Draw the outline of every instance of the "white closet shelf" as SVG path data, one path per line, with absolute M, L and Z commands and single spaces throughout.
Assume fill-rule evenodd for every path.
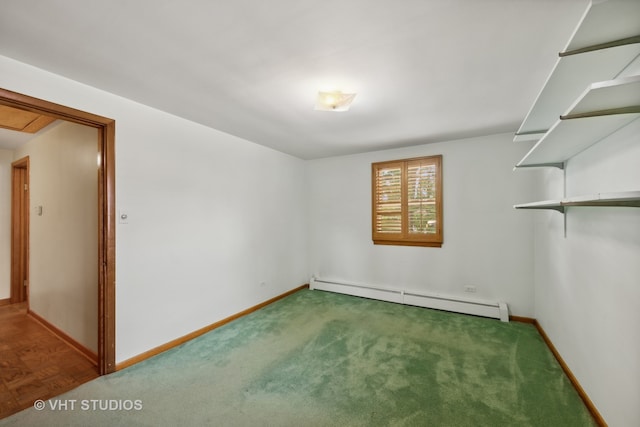
M 514 205 L 515 209 L 546 209 L 555 210 L 564 213 L 565 207 L 573 206 L 594 207 L 640 207 L 640 191 L 628 191 L 626 192 L 600 193 L 593 195 L 579 196 L 557 200 L 550 200 Z
M 583 15 L 579 24 L 570 39 L 563 52 L 570 52 L 580 50 L 587 47 L 601 44 L 616 40 L 626 39 L 638 35 L 638 16 L 640 16 L 640 3 L 636 1 L 622 0 L 593 0 Z
M 524 167 L 554 165 L 565 161 L 626 125 L 640 116 L 640 76 L 633 76 L 619 79 L 591 84 L 569 109 L 566 114 L 561 116 L 549 130 L 524 157 L 515 167 Z
M 557 119 L 556 112 L 568 107 L 590 83 L 616 78 L 640 53 L 640 30 L 636 19 L 640 14 L 640 1 L 618 0 L 610 0 L 590 5 L 569 42 L 560 56 L 538 96 L 516 134 L 514 141 L 528 141 L 540 139 L 553 125 Z
M 565 116 L 577 115 L 592 112 L 597 112 L 637 106 L 640 106 L 640 75 L 628 76 L 630 77 L 619 78 L 614 80 L 592 83 L 573 104 L 569 108 Z

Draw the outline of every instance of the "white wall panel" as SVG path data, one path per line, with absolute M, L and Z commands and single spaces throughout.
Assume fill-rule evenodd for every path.
M 87 348 L 97 353 L 98 305 L 98 169 L 97 165 L 98 133 L 96 129 L 68 122 L 57 122 L 40 132 L 25 145 L 14 152 L 15 161 L 29 155 L 30 167 L 29 292 L 29 308 Z M 42 207 L 42 215 L 35 212 L 36 207 Z
M 475 285 L 478 292 L 472 296 L 483 299 L 507 302 L 514 315 L 533 316 L 533 216 L 513 210 L 513 204 L 532 200 L 532 170 L 512 172 L 513 165 L 530 148 L 529 144 L 513 143 L 510 133 L 491 136 L 423 145 L 414 147 L 311 161 L 308 168 L 309 196 L 310 270 L 314 275 L 384 286 L 445 293 L 449 295 L 464 295 L 464 285 Z M 371 238 L 371 162 L 443 154 L 444 216 L 444 243 L 442 248 L 373 245 Z
M 47 72 L 0 56 L 0 87 L 111 118 L 116 119 L 116 209 L 128 212 L 128 224 L 117 224 L 116 236 L 116 361 L 120 362 L 250 307 L 307 282 L 304 161 Z
M 640 321 L 640 208 L 604 207 L 582 208 L 567 208 L 565 238 L 562 214 L 555 212 L 536 212 L 535 289 L 536 317 L 605 420 L 612 426 L 640 425 L 640 345 L 640 334 L 637 327 Z M 569 161 L 566 170 L 567 196 L 614 191 L 640 190 L 640 143 L 640 120 L 636 120 Z M 564 185 L 561 172 L 551 171 L 541 189 L 552 198 Z

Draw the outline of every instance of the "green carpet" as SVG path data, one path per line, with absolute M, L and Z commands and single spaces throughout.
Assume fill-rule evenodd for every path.
M 117 373 L 97 379 L 45 403 L 43 411 L 32 408 L 0 421 L 0 425 L 59 426 L 78 425 L 177 426 L 479 426 L 590 426 L 595 424 L 584 405 L 534 327 L 528 324 L 510 323 L 317 291 L 303 290 L 176 348 Z

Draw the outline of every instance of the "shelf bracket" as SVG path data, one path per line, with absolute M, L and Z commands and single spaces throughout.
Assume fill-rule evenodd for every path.
M 609 42 L 597 44 L 569 51 L 560 52 L 558 57 L 564 57 L 583 53 L 615 47 L 625 45 L 631 44 L 640 43 L 640 35 L 638 35 Z
M 515 168 L 517 169 L 521 168 L 542 167 L 554 167 L 559 169 L 564 170 L 565 166 L 565 162 L 553 162 L 551 163 L 530 164 L 520 165 L 516 165 Z
M 579 113 L 569 114 L 559 116 L 560 120 L 568 120 L 582 118 L 599 117 L 608 115 L 629 114 L 640 113 L 640 105 L 616 108 Z
M 565 208 L 564 206 L 561 206 L 557 207 L 550 207 L 546 209 L 551 209 L 561 213 L 561 214 L 565 214 Z
M 545 135 L 548 130 L 549 129 L 545 130 L 531 131 L 524 132 L 518 133 L 520 132 L 516 132 L 514 138 L 514 142 L 523 141 L 535 141 L 539 140 Z
M 563 214 L 565 213 L 565 206 L 515 206 L 516 209 L 520 209 L 539 210 L 554 210 Z

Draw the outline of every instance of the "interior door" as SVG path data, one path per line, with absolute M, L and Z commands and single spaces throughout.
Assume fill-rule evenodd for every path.
M 12 218 L 11 241 L 11 295 L 10 299 L 11 303 L 16 303 L 28 301 L 29 260 L 29 158 L 26 157 L 12 163 Z

